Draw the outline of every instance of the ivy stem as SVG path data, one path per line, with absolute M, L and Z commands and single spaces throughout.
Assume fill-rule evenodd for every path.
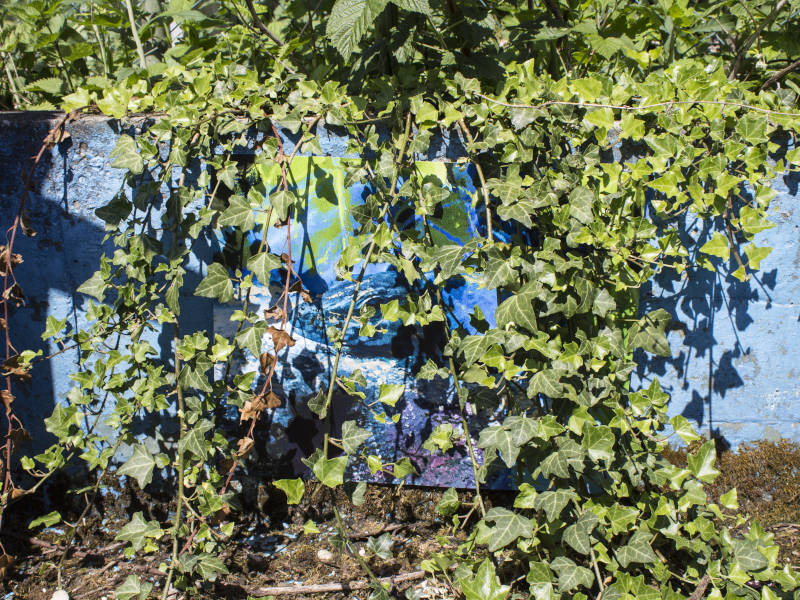
M 593 548 L 590 544 L 590 556 L 593 567 L 594 572 L 600 592 L 598 595 L 598 599 L 602 597 L 605 589 L 602 579 L 595 553 Z
M 336 341 L 336 351 L 324 405 L 325 431 L 323 443 L 323 457 L 327 459 L 328 453 L 331 420 L 329 412 L 337 379 L 338 368 L 344 343 L 344 338 L 352 318 L 362 282 L 376 246 L 374 231 L 364 260 L 364 264 L 356 280 L 352 296 L 341 332 L 342 339 Z M 401 145 L 397 163 L 402 163 L 410 136 L 411 124 L 411 114 L 409 113 L 406 119 L 404 135 Z M 397 194 L 397 186 L 398 174 L 393 182 L 389 199 L 385 202 L 377 221 L 379 222 L 383 219 Z
M 332 503 L 339 533 L 343 540 L 343 543 L 348 552 L 354 557 L 365 572 L 370 580 L 374 585 L 381 586 L 381 583 L 367 563 L 354 547 L 351 546 L 350 538 L 342 520 L 337 506 L 335 502 L 335 498 L 332 498 Z
M 480 183 L 486 211 L 487 233 L 488 242 L 493 243 L 493 231 L 492 214 L 489 195 L 483 171 L 481 166 L 478 162 L 476 158 L 472 157 L 472 162 L 476 169 Z M 463 119 L 459 119 L 458 123 L 467 138 L 469 145 L 474 145 L 474 139 Z
M 448 364 L 451 375 L 453 379 L 457 399 L 459 407 L 459 413 L 462 426 L 464 430 L 464 437 L 467 445 L 473 472 L 477 502 L 483 517 L 486 517 L 486 509 L 482 498 L 478 472 L 480 468 L 477 461 L 477 458 L 469 431 L 466 417 L 465 404 L 462 400 L 461 395 L 461 385 L 458 377 L 458 373 L 452 355 L 448 357 Z M 423 215 L 423 224 L 427 243 L 432 247 L 433 243 L 427 216 Z M 449 322 L 446 316 L 443 325 L 446 339 L 449 344 L 451 336 Z M 436 296 L 439 306 L 444 306 L 440 286 L 435 286 L 436 290 Z
M 173 344 L 174 348 L 175 386 L 178 406 L 177 413 L 179 421 L 179 436 L 177 450 L 177 465 L 176 469 L 178 478 L 177 485 L 177 494 L 175 518 L 171 534 L 173 544 L 170 565 L 161 600 L 166 600 L 168 595 L 179 553 L 179 530 L 181 525 L 182 507 L 184 500 L 184 455 L 182 444 L 186 429 L 186 425 L 184 413 L 184 401 L 182 389 L 179 381 L 180 367 L 180 356 L 178 351 L 179 339 L 179 326 L 177 316 L 174 322 Z
M 125 0 L 126 7 L 129 19 L 131 32 L 135 43 L 140 64 L 142 69 L 146 68 L 144 52 L 136 25 L 133 8 L 131 0 Z

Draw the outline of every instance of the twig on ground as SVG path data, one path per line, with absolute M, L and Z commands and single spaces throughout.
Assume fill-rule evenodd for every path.
M 695 590 L 687 600 L 700 600 L 704 595 L 706 589 L 711 581 L 709 575 L 706 574 L 699 582 Z
M 278 586 L 263 587 L 247 592 L 252 596 L 260 596 L 298 594 L 303 593 L 307 594 L 318 593 L 329 593 L 345 591 L 353 591 L 365 589 L 369 587 L 369 581 L 357 581 L 321 584 Z M 400 583 L 419 580 L 425 578 L 425 571 L 420 570 L 377 579 L 383 584 L 395 585 Z

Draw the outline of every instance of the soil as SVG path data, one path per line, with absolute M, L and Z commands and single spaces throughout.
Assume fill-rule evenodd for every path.
M 354 508 L 341 489 L 334 493 L 309 481 L 301 504 L 287 507 L 283 493 L 264 484 L 243 497 L 244 505 L 236 519 L 230 545 L 219 555 L 231 573 L 192 591 L 173 594 L 174 600 L 253 599 L 267 596 L 263 587 L 276 586 L 363 582 L 363 569 L 353 557 L 335 547 L 336 524 L 333 511 L 334 501 L 355 546 L 364 550 L 364 558 L 378 577 L 415 574 L 422 560 L 464 539 L 463 530 L 452 536 L 451 523 L 434 511 L 443 489 L 369 485 L 362 505 Z M 165 530 L 170 526 L 170 504 L 131 487 L 96 498 L 63 560 L 61 588 L 69 592 L 71 600 L 112 600 L 115 588 L 133 573 L 154 584 L 152 597 L 160 597 L 164 579 L 162 562 L 166 562 L 171 549 L 165 541 L 154 551 L 127 558 L 123 544 L 112 539 L 134 512 L 141 510 L 147 520 L 157 519 Z M 758 517 L 764 528 L 774 534 L 781 560 L 800 566 L 800 444 L 763 442 L 742 448 L 737 454 L 721 452 L 722 475 L 709 490 L 712 501 L 736 483 L 743 513 Z M 3 543 L 14 564 L 4 568 L 0 557 L 2 600 L 49 600 L 59 586 L 57 576 L 68 529 L 63 525 L 33 532 L 23 528 L 33 515 L 43 514 L 43 499 L 12 508 L 3 522 Z M 405 597 L 404 590 L 414 587 L 417 597 L 435 600 L 457 597 L 446 581 L 412 579 L 394 585 L 396 599 Z M 85 505 L 85 496 L 59 492 L 57 485 L 50 493 L 50 504 L 58 496 L 61 513 L 76 520 Z M 366 550 L 367 537 L 385 534 L 392 536 L 392 558 L 382 560 Z M 370 591 L 352 589 L 326 595 L 296 593 L 275 598 L 366 599 Z M 485 494 L 489 505 L 511 505 L 513 494 L 496 492 Z M 685 463 L 685 451 L 674 449 L 664 454 L 676 464 Z M 304 523 L 312 519 L 321 532 L 304 534 Z M 459 492 L 463 502 L 469 502 L 472 491 Z M 320 557 L 319 550 L 327 550 L 331 555 Z

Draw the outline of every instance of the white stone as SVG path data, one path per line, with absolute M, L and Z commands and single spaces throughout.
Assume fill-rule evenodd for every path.
M 320 549 L 317 553 L 317 558 L 321 563 L 326 564 L 331 564 L 334 560 L 334 555 L 328 550 L 324 549 Z
M 64 590 L 58 590 L 53 593 L 51 600 L 70 600 L 70 597 L 68 593 Z

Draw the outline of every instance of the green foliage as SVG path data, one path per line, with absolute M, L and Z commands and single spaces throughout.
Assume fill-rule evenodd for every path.
M 157 466 L 175 481 L 177 514 L 167 531 L 138 512 L 117 534 L 135 552 L 150 552 L 165 535 L 174 544 L 167 577 L 185 590 L 195 579 L 214 579 L 227 571 L 218 557 L 233 496 L 228 481 L 252 449 L 259 415 L 282 404 L 273 385 L 273 351 L 261 345 L 267 334 L 276 353 L 293 344 L 283 307 L 293 308 L 292 258 L 275 254 L 265 241 L 242 256 L 238 269 L 214 262 L 193 291 L 183 285 L 189 252 L 221 227 L 240 237 L 288 227 L 303 204 L 289 185 L 287 167 L 294 154 L 277 139 L 276 123 L 292 129 L 306 152 L 319 150 L 318 123 L 346 128 L 353 159 L 340 163 L 346 185 L 362 184 L 366 198 L 348 215 L 359 227 L 337 266 L 339 277 L 355 284 L 348 317 L 329 331 L 335 366 L 307 405 L 327 427 L 334 388 L 365 405 L 365 387 L 378 394 L 368 413 L 382 424 L 393 421 L 405 388 L 338 374 L 339 357 L 355 318 L 364 338 L 378 333 L 370 312 L 356 314 L 364 268 L 369 263 L 393 264 L 414 286 L 406 301 L 380 305 L 382 320 L 440 328 L 447 341 L 440 361 L 428 360 L 418 376 L 450 378 L 458 406 L 479 405 L 497 418 L 473 443 L 467 424 L 437 426 L 423 447 L 430 452 L 450 454 L 467 448 L 479 487 L 497 468 L 512 468 L 518 488 L 513 505 L 485 509 L 479 488 L 470 503 L 448 489 L 436 509 L 468 534 L 424 565 L 445 575 L 468 598 L 688 598 L 706 574 L 713 598 L 742 597 L 752 581 L 772 582 L 774 593 L 789 597 L 800 587 L 800 574 L 778 566 L 772 542 L 756 525 L 741 538 L 732 533 L 738 521 L 706 498 L 704 486 L 718 475 L 713 444 L 702 445 L 681 468 L 661 459 L 667 425 L 686 443 L 697 438 L 686 419 L 667 417 L 667 398 L 656 381 L 646 389 L 629 388 L 639 351 L 669 356 L 667 311 L 636 314 L 637 290 L 658 272 L 717 268 L 745 280 L 769 256 L 756 237 L 769 226 L 770 183 L 800 161 L 796 149 L 782 156 L 781 139 L 797 138 L 797 73 L 777 73 L 797 52 L 798 11 L 750 2 L 535 2 L 522 9 L 513 3 L 339 0 L 312 6 L 301 0 L 282 0 L 269 7 L 232 0 L 135 3 L 133 23 L 118 2 L 12 1 L 0 8 L 5 76 L 0 93 L 6 106 L 92 108 L 120 118 L 137 113 L 159 113 L 159 118 L 137 136 L 121 135 L 112 155 L 113 166 L 126 170 L 126 190 L 98 212 L 116 249 L 77 291 L 89 295 L 87 328 L 63 334 L 64 322 L 48 321 L 46 336 L 75 344 L 81 357 L 73 388 L 44 424 L 57 443 L 22 464 L 32 475 L 47 478 L 78 456 L 101 478 L 122 444 L 132 445 L 130 458 L 115 470 L 145 488 Z M 483 217 L 480 237 L 462 246 L 433 237 L 431 223 L 451 200 L 445 182 L 422 174 L 415 161 L 442 129 L 462 137 L 478 191 L 473 200 Z M 347 484 L 348 467 L 361 463 L 402 480 L 416 471 L 407 457 L 388 464 L 363 450 L 370 433 L 352 420 L 305 461 L 314 477 L 331 489 Z M 192 294 L 225 302 L 242 298 L 232 337 L 180 334 L 180 296 Z M 450 319 L 438 290 L 463 277 L 496 292 L 499 303 L 494 316 L 474 311 L 471 328 Z M 156 455 L 134 441 L 132 424 L 153 413 L 178 425 L 179 441 Z M 254 313 L 248 301 L 253 275 L 265 284 L 276 270 L 287 278 L 280 300 L 267 316 Z M 252 165 L 240 169 L 230 158 L 246 130 L 265 133 Z M 142 335 L 174 334 L 170 369 Z M 232 358 L 245 350 L 261 361 L 260 371 L 234 373 Z M 150 590 L 134 576 L 116 590 L 120 598 L 146 597 Z M 298 479 L 274 481 L 292 504 L 301 500 L 305 483 Z M 227 435 L 219 420 L 229 407 L 240 412 L 241 436 Z M 174 176 L 198 158 L 206 165 L 195 185 Z M 367 543 L 376 560 L 391 557 L 391 539 L 383 536 Z M 160 204 L 167 189 L 159 239 L 152 238 L 151 208 Z M 101 431 L 90 405 L 101 399 L 113 408 Z M 402 229 L 387 215 L 416 214 L 420 227 Z M 695 219 L 706 225 L 696 239 L 680 234 L 683 223 Z M 239 175 L 254 183 L 251 193 L 239 189 Z

